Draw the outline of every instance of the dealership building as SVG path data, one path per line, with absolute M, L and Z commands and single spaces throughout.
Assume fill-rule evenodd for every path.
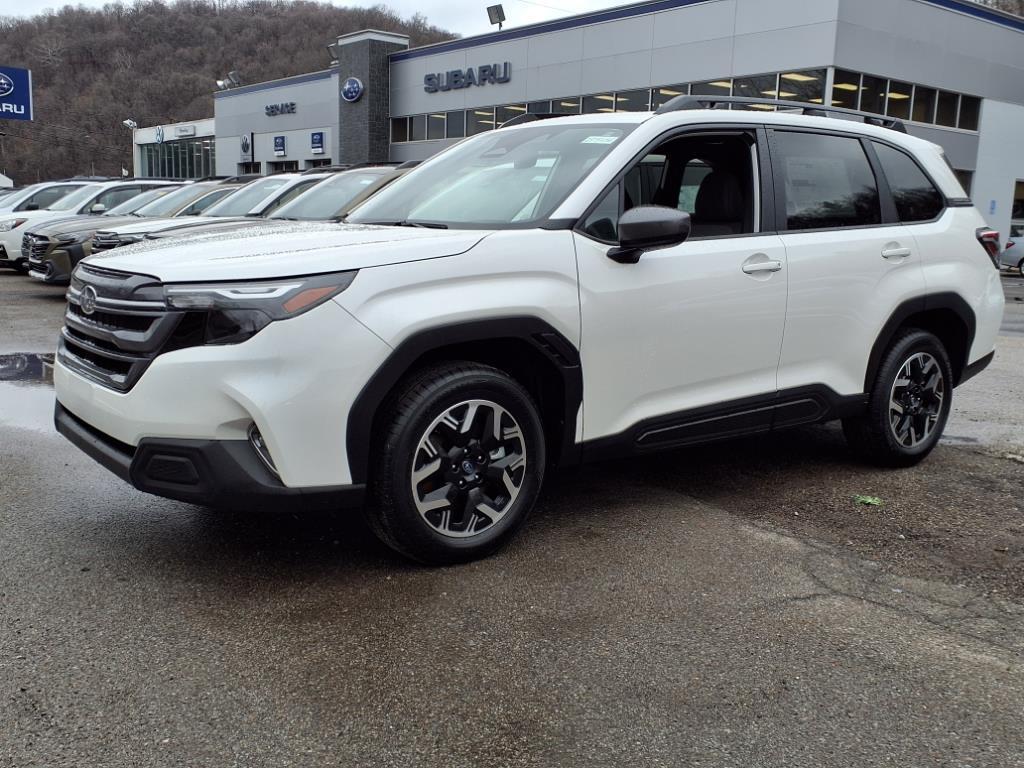
M 422 160 L 466 136 L 487 131 L 522 113 L 645 111 L 681 94 L 777 98 L 860 109 L 902 119 L 910 133 L 940 144 L 977 206 L 1006 237 L 1011 222 L 1024 217 L 1024 19 L 960 0 L 657 0 L 416 48 L 403 35 L 377 31 L 359 32 L 328 41 L 334 61 L 324 70 L 215 92 L 213 120 L 137 129 L 135 133 L 135 173 L 193 178 L 212 174 L 269 173 L 343 163 Z

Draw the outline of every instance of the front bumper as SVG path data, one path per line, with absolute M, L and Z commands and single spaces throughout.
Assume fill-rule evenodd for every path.
M 59 248 L 51 251 L 42 258 L 29 257 L 28 262 L 30 276 L 49 284 L 66 285 L 70 283 L 70 277 L 74 264 L 69 251 L 63 248 Z
M 89 426 L 57 402 L 54 415 L 56 430 L 96 461 L 141 491 L 186 502 L 214 507 L 248 509 L 267 507 L 297 506 L 304 510 L 355 507 L 362 504 L 366 486 L 355 485 L 308 488 L 290 488 L 283 485 L 263 464 L 247 440 L 144 439 L 135 447 L 120 442 Z
M 183 441 L 247 443 L 249 426 L 255 424 L 265 441 L 284 487 L 305 489 L 351 485 L 353 481 L 347 455 L 346 429 L 349 411 L 362 387 L 389 353 L 391 349 L 333 301 L 328 302 L 296 318 L 272 323 L 244 343 L 190 347 L 159 354 L 129 390 L 120 392 L 69 368 L 58 355 L 54 365 L 55 394 L 62 407 L 93 429 L 115 442 L 137 450 L 149 439 L 162 443 Z

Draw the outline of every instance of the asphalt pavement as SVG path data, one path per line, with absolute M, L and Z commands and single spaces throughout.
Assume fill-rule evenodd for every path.
M 224 514 L 137 493 L 52 433 L 49 357 L 62 312 L 60 293 L 22 277 L 0 274 L 0 354 L 25 353 L 0 390 L 0 766 L 509 766 L 1024 766 L 1024 549 L 1023 304 L 1011 298 L 1024 282 L 1006 279 L 1010 304 L 996 362 L 988 372 L 957 390 L 948 439 L 918 468 L 893 472 L 864 467 L 852 459 L 833 425 L 556 474 L 524 531 L 508 548 L 489 560 L 449 569 L 420 569 L 390 554 L 351 514 Z M 854 494 L 879 496 L 880 508 L 856 504 Z

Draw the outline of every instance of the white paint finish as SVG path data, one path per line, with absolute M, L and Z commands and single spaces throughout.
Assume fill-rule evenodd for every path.
M 789 262 L 789 302 L 778 379 L 780 389 L 822 383 L 841 394 L 855 394 L 864 391 L 864 379 L 871 347 L 892 311 L 903 301 L 922 294 L 924 284 L 920 252 L 912 235 L 905 227 L 899 225 L 817 232 L 795 232 L 782 234 Z M 881 256 L 883 249 L 909 247 L 911 255 L 901 260 L 887 260 Z
M 786 310 L 786 254 L 779 236 L 771 235 L 697 240 L 644 253 L 637 264 L 619 264 L 606 257 L 608 246 L 576 234 L 579 265 L 584 380 L 585 440 L 616 434 L 644 419 L 719 402 L 774 392 Z M 783 262 L 783 271 L 754 277 L 741 272 L 742 263 L 757 253 Z
M 768 30 L 797 27 L 824 22 L 835 21 L 839 13 L 839 0 L 776 0 L 769 2 L 762 0 L 736 0 L 736 34 L 740 35 Z
M 311 487 L 352 483 L 346 452 L 346 427 L 349 406 L 365 382 L 391 350 L 335 303 L 330 302 L 288 321 L 273 323 L 251 339 L 239 345 L 195 347 L 159 355 L 132 390 L 121 394 L 92 383 L 57 363 L 54 367 L 54 383 L 58 400 L 80 419 L 120 441 L 134 446 L 145 437 L 212 439 L 244 439 L 249 424 L 256 421 L 287 487 Z
M 165 282 L 180 282 L 263 279 L 294 275 L 306 275 L 433 259 L 466 251 L 483 238 L 487 232 L 468 230 L 446 230 L 348 225 L 331 223 L 276 222 L 265 226 L 254 226 L 241 231 L 219 232 L 148 241 L 95 254 L 89 257 L 88 262 L 104 268 L 152 275 Z M 173 225 L 180 225 L 180 220 L 170 220 Z
M 574 344 L 579 345 L 579 306 L 576 265 L 571 233 L 567 231 L 510 230 L 491 233 L 475 248 L 447 258 L 377 267 L 363 270 L 350 287 L 335 299 L 390 345 L 396 347 L 406 338 L 421 330 L 460 321 L 521 315 L 538 317 L 547 322 Z
M 339 45 L 347 45 L 364 41 L 372 40 L 401 45 L 408 47 L 410 36 L 400 33 L 388 32 L 376 30 L 363 30 L 338 36 L 336 39 Z
M 975 208 L 956 208 L 947 211 L 937 222 L 917 224 L 907 227 L 913 231 L 923 255 L 924 277 L 928 293 L 952 292 L 962 296 L 975 312 L 976 327 L 974 340 L 967 362 L 973 362 L 993 351 L 1003 315 L 1004 296 L 998 272 L 974 236 L 977 229 L 985 225 L 983 218 Z
M 728 38 L 734 34 L 736 9 L 736 0 L 719 0 L 719 1 L 669 10 L 655 14 L 652 44 L 654 48 L 669 47 Z

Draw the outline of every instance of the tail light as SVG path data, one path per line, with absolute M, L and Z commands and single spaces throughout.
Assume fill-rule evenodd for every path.
M 998 231 L 988 228 L 979 228 L 976 232 L 977 239 L 983 247 L 996 268 L 999 269 L 1000 265 L 1000 235 Z

